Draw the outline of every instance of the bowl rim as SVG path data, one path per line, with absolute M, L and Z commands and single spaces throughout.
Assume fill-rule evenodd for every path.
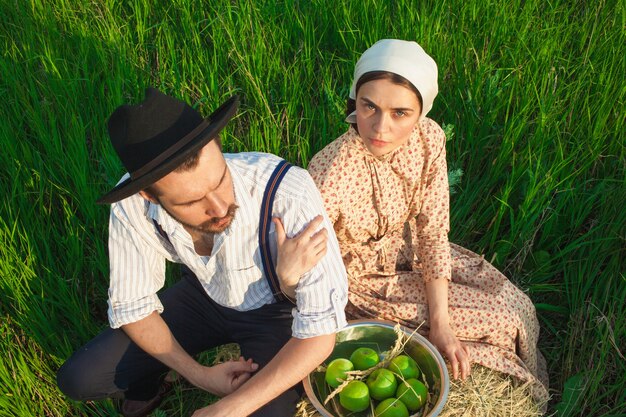
M 400 325 L 400 329 L 406 334 L 415 336 L 419 343 L 423 345 L 435 358 L 440 370 L 443 386 L 439 398 L 426 417 L 433 417 L 440 414 L 447 400 L 449 392 L 449 374 L 444 360 L 441 354 L 427 338 L 405 326 Z M 312 371 L 302 381 L 307 397 L 316 410 L 324 417 L 335 417 L 334 415 L 328 414 L 328 410 L 324 407 L 314 394 L 310 379 Z M 398 323 L 390 321 L 375 319 L 358 319 L 356 320 L 349 320 L 347 325 L 335 333 L 338 333 L 350 327 L 365 325 L 380 325 L 380 326 L 393 329 Z

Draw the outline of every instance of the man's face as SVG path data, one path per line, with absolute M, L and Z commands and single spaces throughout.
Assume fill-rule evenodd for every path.
M 142 190 L 141 195 L 152 202 L 160 204 L 171 216 L 185 226 L 189 232 L 193 231 L 207 234 L 223 232 L 231 223 L 237 208 L 235 201 L 232 179 L 220 149 L 215 140 L 204 146 L 200 152 L 197 166 L 187 171 L 170 173 L 151 186 L 153 193 L 149 194 Z

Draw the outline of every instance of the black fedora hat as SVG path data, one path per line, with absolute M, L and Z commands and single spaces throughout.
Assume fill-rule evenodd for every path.
M 108 193 L 98 199 L 97 204 L 109 204 L 123 199 L 144 189 L 174 170 L 193 154 L 214 138 L 234 115 L 239 105 L 239 99 L 237 95 L 230 98 L 205 119 L 198 112 L 185 102 L 165 94 L 153 88 L 147 88 L 144 101 L 136 105 L 123 105 L 118 107 L 109 118 L 108 127 L 110 139 L 121 161 L 131 176 L 120 183 Z

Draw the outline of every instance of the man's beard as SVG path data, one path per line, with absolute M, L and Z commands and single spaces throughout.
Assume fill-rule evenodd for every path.
M 196 226 L 186 223 L 171 213 L 165 206 L 161 204 L 161 207 L 173 218 L 189 230 L 205 234 L 209 234 L 220 233 L 230 226 L 234 218 L 235 213 L 238 208 L 237 204 L 231 204 L 229 207 L 226 215 L 220 218 L 216 217 Z M 226 220 L 222 225 L 221 222 L 225 220 Z

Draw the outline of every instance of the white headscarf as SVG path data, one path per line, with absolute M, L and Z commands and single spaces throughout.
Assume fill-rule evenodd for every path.
M 422 96 L 422 111 L 419 119 L 422 120 L 431 109 L 435 98 L 438 92 L 437 73 L 437 64 L 423 49 L 420 45 L 413 41 L 408 41 L 393 39 L 384 39 L 377 42 L 363 53 L 355 66 L 354 75 L 349 97 L 356 100 L 356 84 L 363 74 L 374 71 L 388 71 L 399 75 L 405 78 L 415 86 Z M 356 123 L 356 110 L 345 119 L 349 123 Z

